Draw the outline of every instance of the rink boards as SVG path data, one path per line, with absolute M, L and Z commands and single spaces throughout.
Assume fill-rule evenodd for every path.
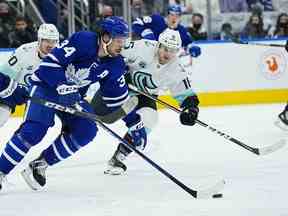
M 194 89 L 198 94 L 202 105 L 200 106 L 246 104 L 267 103 L 273 103 L 286 102 L 288 97 L 288 73 L 287 69 L 288 57 L 287 53 L 284 48 L 249 45 L 243 45 L 226 42 L 206 42 L 198 44 L 202 49 L 202 54 L 199 58 L 193 59 L 192 66 L 189 63 L 189 57 L 183 57 L 182 60 L 186 66 L 186 69 L 192 74 L 192 85 Z M 4 62 L 13 50 L 9 49 L 2 49 L 0 52 L 0 61 Z M 267 40 L 263 41 L 257 41 L 257 43 L 280 44 L 285 44 L 285 40 Z M 164 100 L 176 105 L 175 101 L 168 94 L 160 97 Z M 22 115 L 24 108 L 19 106 L 14 115 Z

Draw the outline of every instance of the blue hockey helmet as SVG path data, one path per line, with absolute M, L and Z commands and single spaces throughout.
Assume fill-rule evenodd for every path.
M 115 16 L 111 16 L 106 18 L 100 23 L 101 34 L 108 33 L 112 38 L 121 37 L 128 37 L 129 29 L 128 30 L 128 25 L 122 18 Z
M 178 4 L 170 4 L 168 7 L 168 14 L 170 14 L 181 15 L 182 11 L 181 6 Z

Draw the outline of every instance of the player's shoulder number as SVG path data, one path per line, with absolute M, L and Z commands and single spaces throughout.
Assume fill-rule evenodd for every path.
M 62 48 L 64 50 L 65 54 L 64 56 L 67 57 L 71 56 L 76 50 L 76 48 L 72 46 L 66 46 L 69 44 L 69 40 L 65 40 L 60 44 L 59 48 Z
M 134 47 L 135 43 L 134 41 L 129 41 L 131 42 L 127 43 L 124 45 L 124 49 L 130 49 Z
M 14 55 L 13 55 L 9 58 L 8 63 L 11 67 L 12 66 L 15 65 L 18 61 L 17 57 Z

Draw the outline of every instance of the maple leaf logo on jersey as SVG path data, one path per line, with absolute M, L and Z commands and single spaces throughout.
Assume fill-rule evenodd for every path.
M 69 64 L 66 69 L 65 73 L 66 79 L 70 82 L 72 82 L 76 84 L 80 87 L 83 87 L 88 85 L 92 82 L 89 80 L 86 79 L 89 77 L 89 72 L 88 68 L 86 68 L 78 69 L 76 72 L 75 66 L 73 64 Z

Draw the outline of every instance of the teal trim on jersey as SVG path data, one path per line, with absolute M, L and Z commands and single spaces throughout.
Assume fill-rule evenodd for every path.
M 0 72 L 10 77 L 11 78 L 16 80 L 17 76 L 17 72 L 12 69 L 10 68 L 12 67 L 10 67 L 5 64 L 4 65 L 0 65 Z
M 182 104 L 182 103 L 185 99 L 186 97 L 196 95 L 195 92 L 194 92 L 190 89 L 187 90 L 183 93 L 179 95 L 175 96 L 174 95 L 174 99 L 179 103 L 177 104 Z
M 152 130 L 150 128 L 146 127 L 144 127 L 147 135 L 151 133 Z

